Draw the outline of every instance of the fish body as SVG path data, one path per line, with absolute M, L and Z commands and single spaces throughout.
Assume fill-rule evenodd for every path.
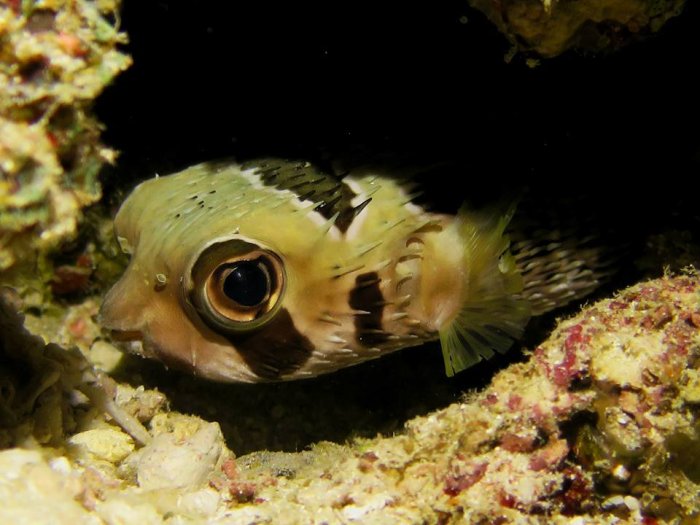
M 132 255 L 128 268 L 106 297 L 100 314 L 103 324 L 121 338 L 141 340 L 143 354 L 216 381 L 257 382 L 300 379 L 326 373 L 432 340 L 440 339 L 448 376 L 508 348 L 520 336 L 533 308 L 523 295 L 524 283 L 505 232 L 513 207 L 476 215 L 462 208 L 457 215 L 434 214 L 413 203 L 407 187 L 395 179 L 369 174 L 350 174 L 341 179 L 325 173 L 308 163 L 270 159 L 246 164 L 227 162 L 201 164 L 171 175 L 142 182 L 127 199 L 115 218 L 115 231 L 122 249 Z

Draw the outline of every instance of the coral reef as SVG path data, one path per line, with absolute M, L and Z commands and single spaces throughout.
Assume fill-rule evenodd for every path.
M 236 458 L 225 446 L 218 424 L 169 411 L 163 394 L 113 382 L 76 352 L 66 352 L 27 333 L 12 306 L 18 299 L 5 291 L 2 313 L 2 359 L 8 373 L 2 380 L 3 445 L 15 447 L 0 453 L 2 488 L 15 496 L 0 511 L 0 521 L 31 521 L 38 500 L 79 523 L 257 523 L 422 523 L 691 523 L 700 516 L 697 453 L 700 441 L 697 416 L 700 403 L 700 280 L 695 272 L 640 283 L 559 323 L 549 339 L 537 347 L 527 360 L 500 372 L 487 388 L 428 416 L 415 418 L 397 436 L 355 440 L 345 445 L 320 443 L 300 453 L 256 452 Z M 111 346 L 88 329 L 81 333 L 87 347 Z M 28 383 L 21 377 L 41 378 Z
M 565 320 L 526 359 L 497 374 L 487 387 L 447 406 L 445 391 L 420 405 L 420 388 L 413 393 L 394 376 L 381 385 L 411 399 L 413 417 L 404 427 L 387 397 L 385 411 L 371 415 L 361 402 L 349 407 L 333 382 L 293 389 L 286 385 L 251 389 L 203 386 L 198 379 L 162 372 L 171 382 L 149 382 L 149 365 L 119 352 L 95 320 L 103 292 L 124 267 L 105 211 L 84 208 L 101 198 L 97 172 L 115 153 L 99 143 L 100 125 L 91 114 L 91 102 L 130 61 L 117 47 L 126 38 L 119 30 L 116 0 L 11 0 L 0 5 L 0 281 L 14 286 L 0 289 L 0 523 L 68 523 L 84 524 L 303 523 L 670 523 L 697 523 L 700 518 L 700 436 L 697 416 L 700 405 L 700 277 L 693 271 L 638 284 Z M 683 6 L 682 0 L 506 0 L 499 3 L 473 0 L 519 48 L 552 57 L 571 47 L 604 50 L 658 29 Z M 650 239 L 654 254 L 638 263 L 643 271 L 658 270 L 660 260 L 679 265 L 698 262 L 697 238 L 684 227 L 671 236 L 665 231 Z M 77 240 L 49 259 L 43 255 L 79 234 Z M 90 215 L 79 233 L 76 228 L 83 212 Z M 409 376 L 420 382 L 428 370 Z M 158 383 L 163 392 L 143 386 Z M 371 385 L 357 387 L 373 394 Z
M 0 275 L 5 279 L 16 278 L 17 270 L 10 276 L 6 271 L 21 262 L 36 264 L 37 256 L 75 235 L 82 208 L 97 201 L 102 196 L 97 174 L 104 163 L 113 161 L 115 153 L 99 142 L 101 126 L 90 112 L 92 102 L 112 79 L 130 64 L 130 58 L 117 50 L 117 45 L 125 41 L 125 35 L 119 32 L 114 23 L 119 2 L 115 1 L 59 1 L 6 2 L 0 5 Z
M 509 0 L 495 2 L 488 0 L 470 0 L 470 4 L 484 13 L 513 44 L 514 50 L 533 51 L 543 57 L 554 57 L 572 48 L 590 51 L 611 50 L 647 34 L 656 32 L 671 18 L 679 14 L 684 4 L 684 0 Z

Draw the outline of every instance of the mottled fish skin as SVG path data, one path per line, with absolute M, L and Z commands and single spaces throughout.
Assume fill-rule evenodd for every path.
M 430 213 L 410 202 L 410 196 L 398 181 L 378 176 L 351 174 L 340 180 L 305 163 L 267 160 L 241 165 L 232 162 L 204 163 L 175 174 L 145 181 L 134 190 L 116 215 L 115 230 L 122 249 L 131 254 L 130 265 L 106 297 L 101 312 L 102 323 L 121 337 L 142 340 L 144 354 L 211 380 L 253 382 L 300 379 L 326 373 L 430 340 L 441 338 L 448 373 L 458 371 L 491 354 L 490 347 L 502 352 L 519 336 L 530 315 L 526 303 L 513 297 L 523 286 L 508 254 L 508 242 L 503 232 L 510 215 L 481 221 L 472 220 L 466 211 L 455 216 Z M 230 248 L 273 254 L 279 261 L 283 290 L 264 323 L 249 330 L 210 319 L 197 301 L 202 287 L 197 277 L 205 259 L 218 257 Z M 452 355 L 466 346 L 469 355 L 463 359 Z

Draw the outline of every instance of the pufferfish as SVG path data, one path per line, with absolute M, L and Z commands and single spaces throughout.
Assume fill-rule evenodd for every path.
M 530 317 L 585 294 L 595 287 L 602 274 L 592 270 L 556 239 L 536 243 L 521 241 L 511 248 L 506 230 L 515 207 L 510 205 L 489 213 L 474 213 L 463 206 L 456 215 L 433 213 L 414 203 L 408 188 L 397 179 L 360 171 L 339 178 L 305 162 L 267 159 L 249 163 L 221 162 L 199 164 L 178 173 L 147 180 L 136 187 L 116 214 L 115 230 L 119 245 L 132 257 L 126 271 L 105 298 L 100 314 L 103 325 L 120 339 L 131 340 L 139 353 L 208 379 L 227 382 L 263 382 L 303 379 L 327 373 L 433 340 L 439 340 L 448 376 L 507 350 L 520 337 Z

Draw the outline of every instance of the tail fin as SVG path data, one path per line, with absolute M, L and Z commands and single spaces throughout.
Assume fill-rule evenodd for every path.
M 509 251 L 509 240 L 504 232 L 516 208 L 512 204 L 504 213 L 478 214 L 469 212 L 463 207 L 459 212 L 453 224 L 463 242 L 466 299 L 454 319 L 440 329 L 440 338 L 447 376 L 451 376 L 458 372 L 494 355 L 494 351 L 504 353 L 522 333 L 530 315 L 529 302 L 515 295 L 523 291 L 522 279 L 514 260 Z
M 618 263 L 626 250 L 626 242 L 610 228 L 615 221 L 606 219 L 604 210 L 591 210 L 591 203 L 582 198 L 559 201 L 544 207 L 526 198 L 521 203 L 516 217 L 509 227 L 509 234 L 513 240 L 511 247 L 514 261 L 523 279 L 523 289 L 518 296 L 530 303 L 533 315 L 540 315 L 588 295 L 610 279 L 619 267 Z
M 464 260 L 467 284 L 466 299 L 457 315 L 439 331 L 447 375 L 450 376 L 498 353 L 505 353 L 516 339 L 520 338 L 530 316 L 542 314 L 587 296 L 614 275 L 627 246 L 605 220 L 589 210 L 585 201 L 544 206 L 523 198 L 516 217 L 512 222 L 515 205 L 500 213 L 471 213 L 462 207 L 454 224 L 464 244 Z

